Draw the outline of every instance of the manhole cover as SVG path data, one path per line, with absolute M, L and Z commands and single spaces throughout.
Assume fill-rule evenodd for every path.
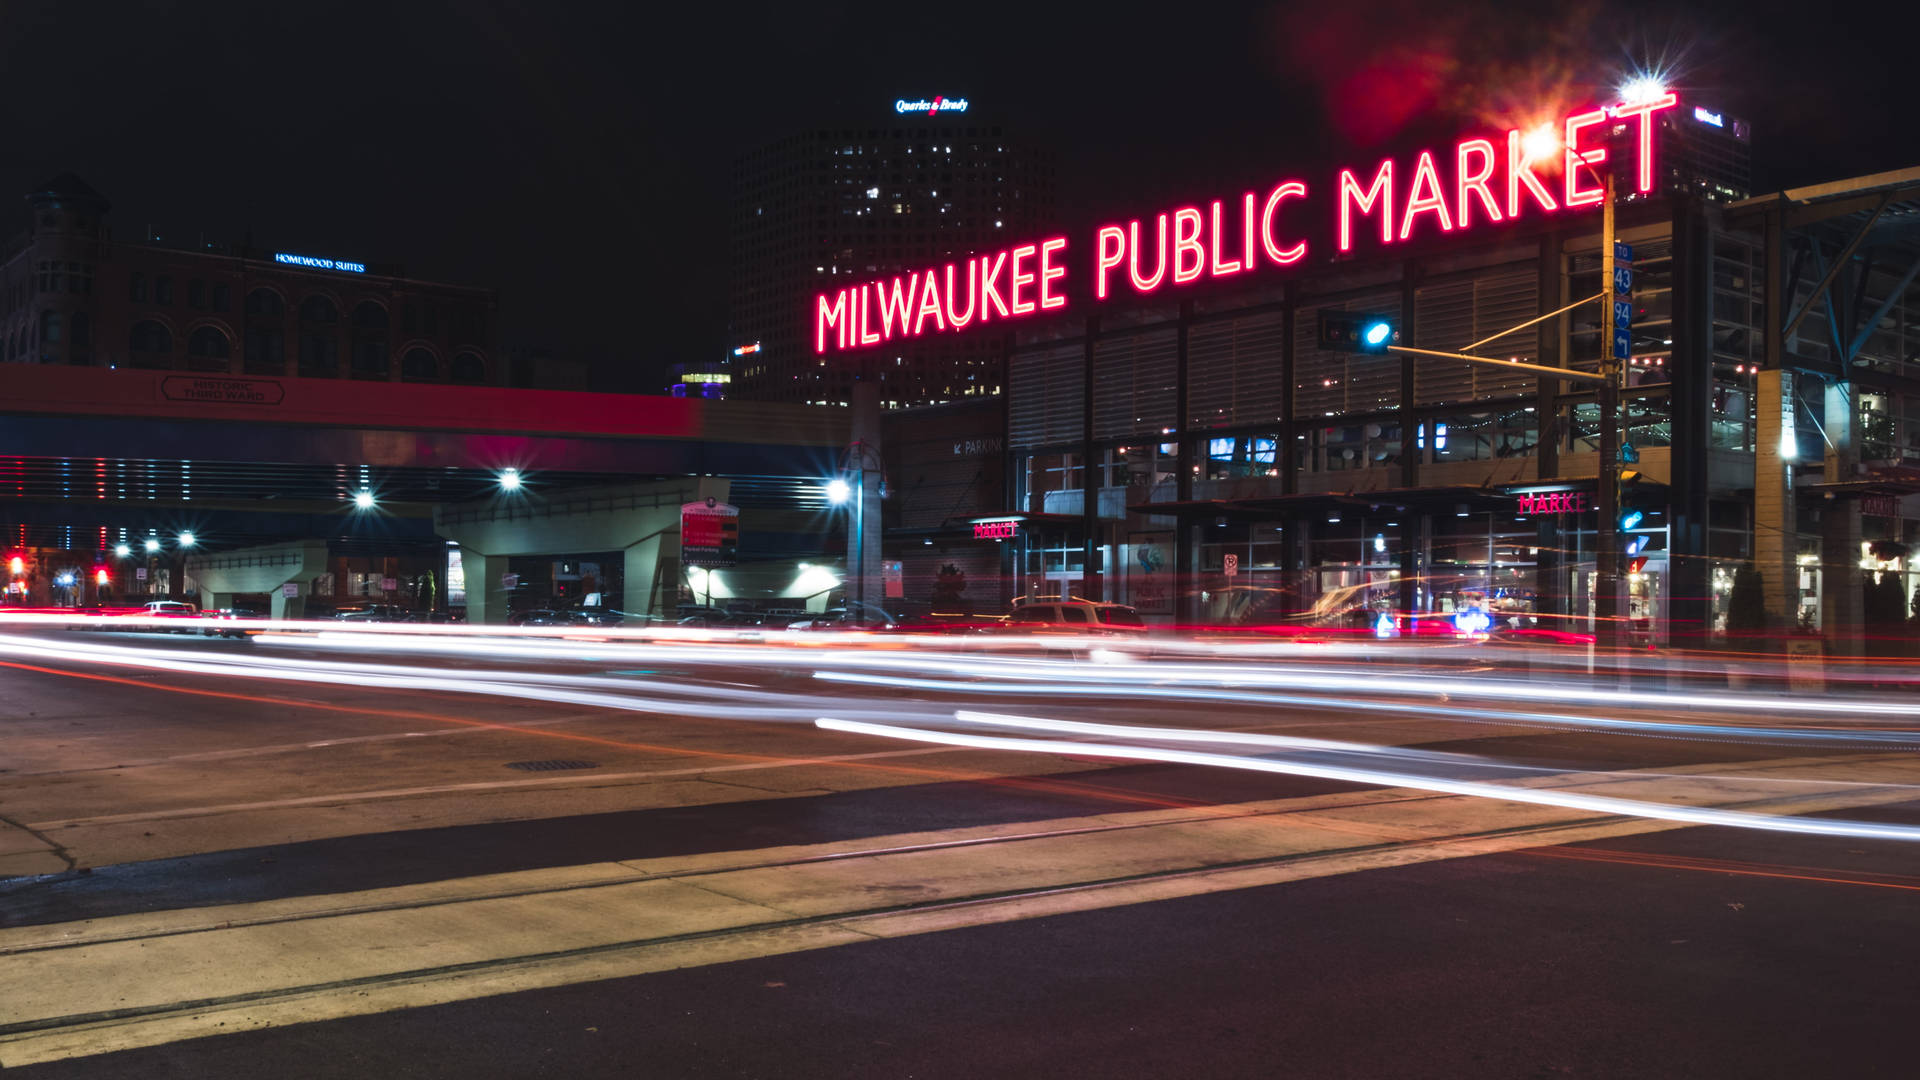
M 588 769 L 599 767 L 597 762 L 581 760 L 551 759 L 545 760 L 522 761 L 507 763 L 506 767 L 524 771 L 554 771 Z

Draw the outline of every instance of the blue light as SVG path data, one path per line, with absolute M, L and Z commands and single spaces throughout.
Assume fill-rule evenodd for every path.
M 273 260 L 279 263 L 303 267 L 359 273 L 367 272 L 364 263 L 333 260 L 286 253 L 276 253 Z
M 1696 106 L 1693 111 L 1694 117 L 1697 121 L 1717 127 L 1724 127 L 1724 119 L 1721 114 L 1713 112 L 1701 107 Z
M 1377 322 L 1368 326 L 1363 333 L 1364 341 L 1370 345 L 1378 345 L 1385 342 L 1391 331 L 1389 324 L 1385 322 Z
M 1491 628 L 1492 620 L 1488 613 L 1476 606 L 1463 608 L 1456 613 L 1453 620 L 1457 633 L 1464 635 L 1484 634 Z
M 1643 536 L 1637 536 L 1626 546 L 1626 553 L 1630 556 L 1638 554 L 1644 547 L 1648 539 Z
M 1620 529 L 1631 529 L 1640 524 L 1643 519 L 1642 511 L 1630 510 L 1621 514 L 1620 523 Z

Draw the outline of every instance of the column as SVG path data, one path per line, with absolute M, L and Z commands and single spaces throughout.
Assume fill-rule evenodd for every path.
M 1798 447 L 1790 421 L 1792 374 L 1774 368 L 1761 371 L 1755 379 L 1756 419 L 1753 550 L 1755 566 L 1761 576 L 1769 622 L 1776 629 L 1792 629 L 1797 608 L 1798 582 L 1796 561 L 1798 524 L 1791 487 L 1790 462 Z
M 507 571 L 509 560 L 504 556 L 489 556 L 463 545 L 461 552 L 466 581 L 466 601 L 467 623 L 474 625 L 506 625 L 509 619 L 508 593 L 502 584 L 502 577 Z

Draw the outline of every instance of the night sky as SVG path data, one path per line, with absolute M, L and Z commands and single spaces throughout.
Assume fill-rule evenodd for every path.
M 72 169 L 113 200 L 116 236 L 224 240 L 370 262 L 402 262 L 412 275 L 499 289 L 504 341 L 590 359 L 598 389 L 654 391 L 665 364 L 714 356 L 725 346 L 726 222 L 731 159 L 755 144 L 801 126 L 888 123 L 895 97 L 965 96 L 989 119 L 1058 147 L 1069 234 L 1081 235 L 1090 216 L 1332 161 L 1356 164 L 1472 130 L 1500 130 L 1516 108 L 1543 98 L 1595 102 L 1629 65 L 1667 62 L 1684 99 L 1716 106 L 1753 124 L 1759 192 L 1920 164 L 1920 127 L 1911 120 L 1910 56 L 1893 5 L 1358 3 L 690 3 L 575 4 L 551 2 L 87 4 L 37 1 L 0 6 L 0 192 L 18 192 Z M 17 203 L 8 234 L 25 226 Z

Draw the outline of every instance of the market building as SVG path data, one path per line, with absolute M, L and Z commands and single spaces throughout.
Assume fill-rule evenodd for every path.
M 1544 633 L 1593 631 L 1597 611 L 1601 402 L 1591 383 L 1538 374 L 1518 363 L 1595 373 L 1604 356 L 1599 166 L 1606 155 L 1619 180 L 1614 240 L 1629 269 L 1617 421 L 1623 444 L 1619 623 L 1637 644 L 1696 644 L 1726 630 L 1737 570 L 1757 568 L 1773 630 L 1824 629 L 1837 652 L 1861 648 L 1866 586 L 1891 582 L 1913 604 L 1912 546 L 1920 539 L 1920 247 L 1910 227 L 1920 209 L 1920 168 L 1751 198 L 1742 189 L 1746 125 L 1673 96 L 1582 112 L 1549 129 L 1549 151 L 1529 150 L 1534 131 L 1467 139 L 1440 153 L 1398 153 L 1381 165 L 1179 208 L 1067 241 L 1059 311 L 1033 310 L 1045 282 L 1015 295 L 1007 375 L 1005 522 L 975 541 L 1004 553 L 1009 595 L 1062 594 L 1132 603 L 1157 622 L 1342 624 L 1404 633 L 1478 607 Z M 817 297 L 812 325 L 824 357 L 917 333 L 912 323 L 858 314 L 866 285 Z M 1514 361 L 1512 369 L 1407 353 L 1372 355 L 1322 348 L 1316 331 L 1321 311 L 1363 312 L 1392 322 L 1404 347 Z M 922 277 L 922 301 L 957 320 L 967 285 Z

